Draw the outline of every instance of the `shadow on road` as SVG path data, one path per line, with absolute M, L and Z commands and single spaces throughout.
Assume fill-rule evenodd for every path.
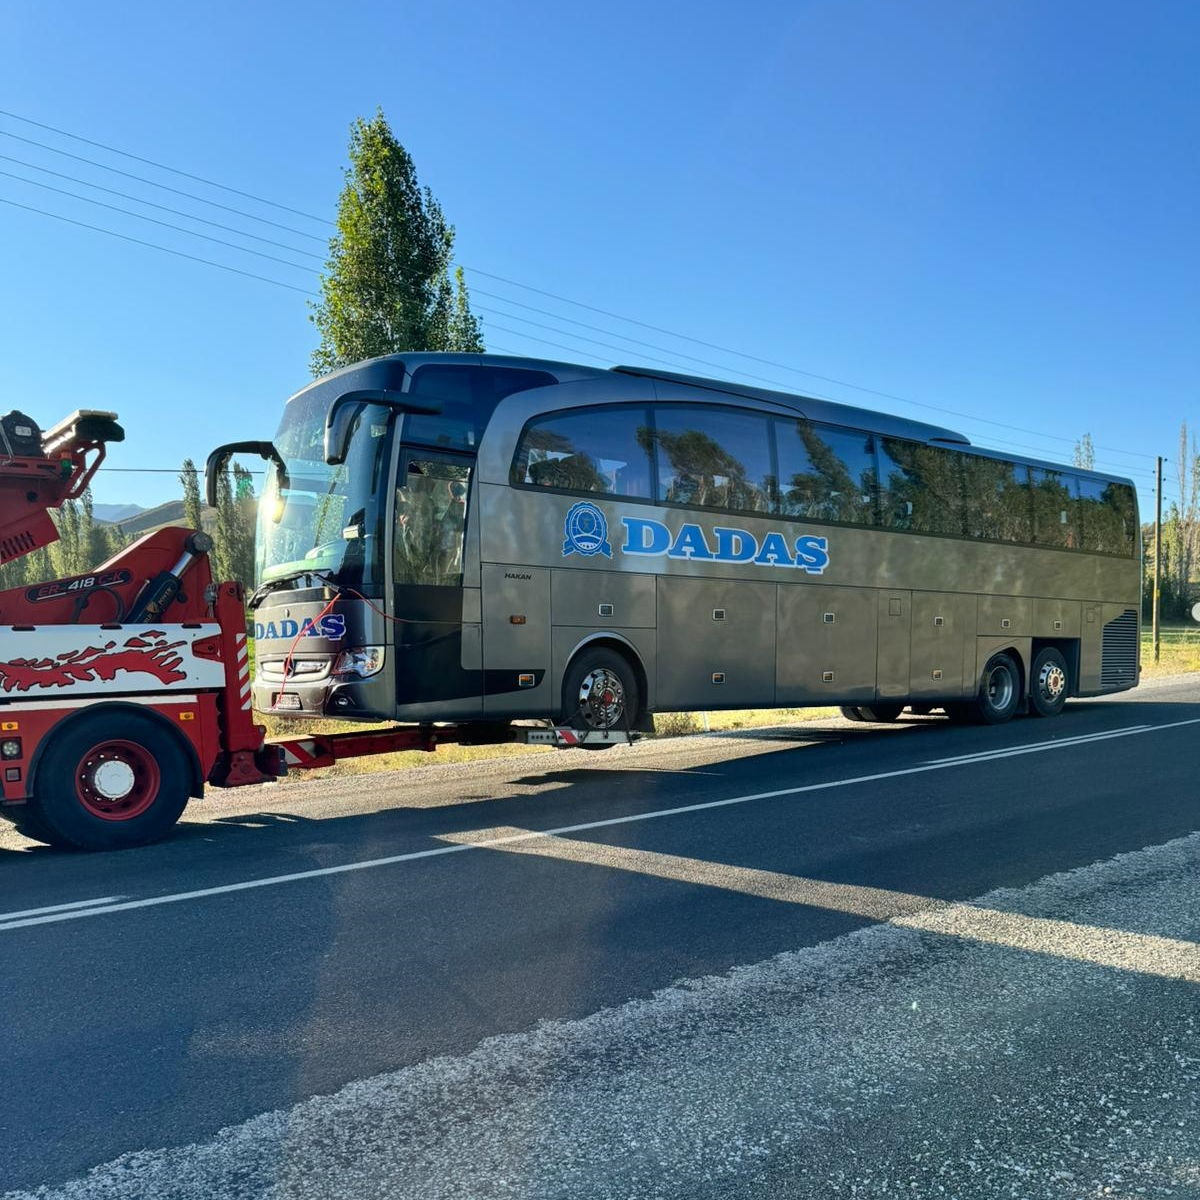
M 0 870 L 11 885 L 32 880 L 41 872 L 143 894 L 156 880 L 188 875 L 188 886 L 203 887 L 215 877 L 255 877 L 413 852 L 441 845 L 440 836 L 495 826 L 546 829 L 606 820 L 766 791 L 899 770 L 940 759 L 1016 749 L 1141 725 L 1167 724 L 1200 715 L 1199 705 L 1156 700 L 1133 703 L 1077 702 L 1058 720 L 1021 719 L 1000 727 L 952 727 L 941 717 L 906 718 L 888 727 L 843 722 L 722 732 L 703 740 L 706 747 L 727 741 L 731 753 L 691 765 L 672 765 L 673 741 L 648 742 L 609 761 L 604 752 L 571 750 L 561 769 L 530 772 L 528 760 L 513 760 L 511 772 L 489 774 L 487 791 L 469 772 L 424 784 L 444 789 L 448 802 L 423 807 L 404 772 L 333 778 L 263 793 L 263 809 L 183 821 L 165 843 L 116 853 L 88 855 L 46 848 L 5 833 L 0 846 Z M 1035 839 L 1047 847 L 1033 856 L 1043 874 L 1190 832 L 1197 826 L 1188 785 L 1172 788 L 1156 777 L 1151 804 L 1144 771 L 1127 782 L 1087 774 L 1096 755 L 1066 761 L 1062 753 L 1016 755 L 994 761 L 982 790 L 974 767 L 969 783 L 959 769 L 924 775 L 925 799 L 908 794 L 898 805 L 896 786 L 809 791 L 784 810 L 793 835 L 821 854 L 827 872 L 857 876 L 874 854 L 887 858 L 897 842 L 952 841 L 947 851 L 979 861 L 981 845 L 992 847 L 998 859 Z M 330 795 L 356 803 L 355 788 L 369 785 L 377 811 L 342 814 L 330 808 Z M 879 859 L 863 875 L 887 874 L 886 886 L 912 885 L 901 863 Z M 1167 732 L 1111 742 L 1135 760 L 1154 753 L 1148 738 L 1170 738 Z M 615 826 L 620 838 L 648 839 L 637 824 Z M 739 747 L 748 740 L 777 744 L 748 756 Z M 949 789 L 956 799 L 933 801 Z

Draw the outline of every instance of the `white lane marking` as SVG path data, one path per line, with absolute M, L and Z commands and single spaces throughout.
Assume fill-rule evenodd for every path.
M 1200 984 L 1200 946 L 1197 942 L 1014 912 L 863 885 L 848 884 L 633 848 L 557 837 L 542 837 L 514 846 L 512 835 L 532 832 L 509 827 L 478 831 L 476 844 L 491 845 L 502 851 L 591 865 L 764 898 L 774 901 L 836 911 L 931 933 Z M 444 840 L 459 843 L 472 837 L 470 833 L 443 835 Z
M 1021 747 L 995 749 L 946 759 L 930 760 L 934 764 L 940 764 L 982 762 L 997 758 L 1081 745 L 1114 738 L 1134 735 L 1152 730 L 1156 726 L 1142 725 L 1141 726 L 1125 727 L 1119 730 L 1068 738 L 1050 740 Z
M 0 923 L 0 933 L 27 927 L 194 900 L 410 862 L 520 841 L 585 831 L 716 809 L 758 801 L 872 783 L 973 764 L 975 759 L 968 757 L 872 774 L 805 785 L 587 822 L 479 842 L 445 845 L 436 848 L 206 888 L 118 903 L 77 911 L 31 917 Z M 1200 717 L 1152 726 L 1142 726 L 1116 731 L 1112 735 L 1155 732 L 1200 724 Z M 1071 748 L 1071 743 L 1046 743 L 1045 748 Z
M 123 896 L 109 896 L 37 908 L 6 913 L 0 913 L 0 923 L 6 922 L 22 918 L 33 917 L 41 915 L 112 904 L 124 900 Z

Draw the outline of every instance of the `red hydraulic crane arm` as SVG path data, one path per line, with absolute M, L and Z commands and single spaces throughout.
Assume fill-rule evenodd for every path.
M 124 434 L 113 413 L 87 410 L 78 411 L 43 434 L 33 421 L 16 412 L 0 418 L 0 565 L 53 543 L 59 536 L 49 511 L 82 495 L 105 456 L 106 443 L 123 441 Z

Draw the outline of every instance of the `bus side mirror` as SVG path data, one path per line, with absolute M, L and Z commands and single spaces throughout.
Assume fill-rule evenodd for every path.
M 396 412 L 412 413 L 426 415 L 441 415 L 442 409 L 440 405 L 409 401 L 403 394 L 379 390 L 367 390 L 350 391 L 339 396 L 331 403 L 326 416 L 324 439 L 324 455 L 327 465 L 338 465 L 344 462 L 349 447 L 350 435 L 356 420 L 366 405 L 372 404 L 385 406 Z
M 231 455 L 242 453 L 251 454 L 274 463 L 278 472 L 278 487 L 281 492 L 290 486 L 290 481 L 281 455 L 272 442 L 264 441 L 243 441 L 220 446 L 209 455 L 205 467 L 205 499 L 209 507 L 216 507 L 218 499 L 218 483 Z

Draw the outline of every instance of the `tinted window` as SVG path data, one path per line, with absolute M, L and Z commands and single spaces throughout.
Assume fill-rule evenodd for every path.
M 512 482 L 564 490 L 593 492 L 650 499 L 651 494 L 648 427 L 646 411 L 640 407 L 616 406 L 606 409 L 588 409 L 551 414 L 527 425 L 511 473 Z
M 469 364 L 420 366 L 414 373 L 407 395 L 410 399 L 440 406 L 440 415 L 407 414 L 404 423 L 404 441 L 430 445 L 475 450 L 486 425 L 499 401 L 510 394 L 556 383 L 556 379 L 548 373 L 528 370 L 476 366 Z
M 466 499 L 470 483 L 470 470 L 467 466 L 437 461 L 419 461 L 414 459 L 409 465 L 395 499 L 394 575 L 396 583 L 460 586 L 462 579 L 462 558 L 466 511 Z
M 1078 491 L 1083 545 L 1086 550 L 1117 554 L 1133 554 L 1135 544 L 1135 506 L 1131 490 L 1128 486 L 1080 476 L 1075 479 Z
M 1006 461 L 962 454 L 968 535 L 979 538 L 1013 542 L 1032 542 L 1032 516 L 1027 467 Z
M 823 426 L 802 419 L 795 421 L 776 421 L 782 510 L 784 514 L 813 520 L 866 524 L 874 523 L 875 462 L 872 436 L 863 432 Z
M 769 420 L 764 416 L 741 410 L 714 407 L 664 406 L 655 409 L 655 434 L 658 468 L 658 499 L 665 502 L 765 513 L 771 511 L 775 485 L 771 469 Z
M 961 454 L 944 448 L 890 438 L 880 438 L 879 443 L 879 479 L 882 522 L 893 528 L 962 536 L 965 518 L 962 490 Z
M 1033 541 L 1038 545 L 1080 549 L 1081 542 L 1078 524 L 1078 507 L 1074 477 L 1067 473 L 1039 468 L 1029 468 L 1033 516 Z

